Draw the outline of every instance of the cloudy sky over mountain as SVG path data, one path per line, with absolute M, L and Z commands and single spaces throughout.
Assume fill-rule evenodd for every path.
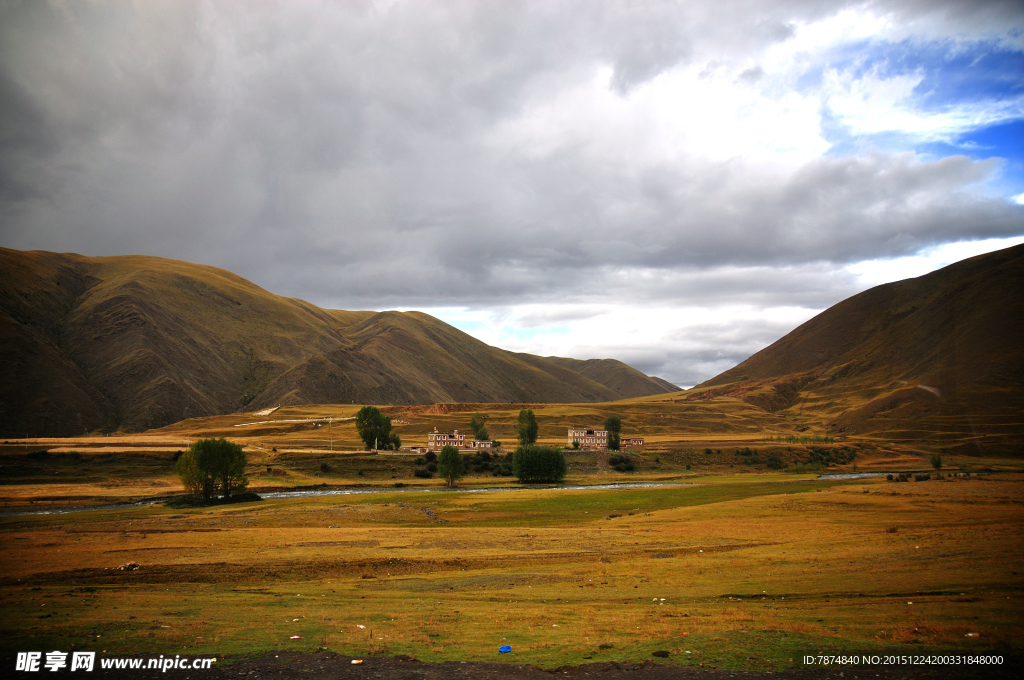
M 1024 7 L 1018 2 L 826 2 L 798 0 L 457 2 L 453 0 L 394 2 L 21 2 L 0 0 L 0 246 L 97 254 L 144 253 L 222 266 L 279 293 L 345 309 L 424 309 L 494 345 L 540 354 L 618 358 L 681 385 L 692 385 L 733 365 L 833 303 L 877 283 L 917 275 L 966 256 L 1024 241 Z

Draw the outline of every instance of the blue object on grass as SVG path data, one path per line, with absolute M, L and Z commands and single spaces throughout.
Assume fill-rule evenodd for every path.
M 499 648 L 498 652 L 503 653 L 510 653 L 512 650 L 510 645 L 504 645 L 500 647 Z

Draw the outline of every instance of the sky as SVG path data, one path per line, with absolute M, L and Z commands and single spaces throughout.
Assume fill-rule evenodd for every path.
M 612 0 L 464 1 L 32 1 L 0 0 L 0 246 L 98 255 L 147 254 L 222 266 L 274 292 L 333 308 L 424 310 L 495 346 L 542 355 L 618 359 L 684 387 L 728 369 L 828 307 L 873 285 L 918 275 L 970 256 L 1024 242 L 1024 2 L 693 0 L 674 2 Z

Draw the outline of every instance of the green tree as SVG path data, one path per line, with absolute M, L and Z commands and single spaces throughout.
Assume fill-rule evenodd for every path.
M 513 474 L 523 483 L 561 482 L 565 477 L 567 469 L 565 456 L 561 448 L 527 445 L 518 447 L 513 455 Z
M 228 499 L 232 494 L 244 492 L 247 486 L 247 478 L 244 472 L 246 464 L 246 457 L 241 446 L 221 438 L 197 440 L 177 461 L 177 471 L 186 489 L 190 494 L 203 497 L 208 500 L 218 493 Z
M 385 415 L 377 408 L 373 406 L 363 406 L 356 416 L 356 425 L 358 434 L 368 449 L 397 450 L 401 445 L 401 441 L 398 435 L 391 432 L 391 418 Z
M 518 417 L 518 437 L 521 446 L 529 446 L 536 443 L 538 432 L 538 424 L 532 410 L 528 409 L 522 409 Z
M 490 440 L 489 434 L 486 428 L 484 418 L 481 414 L 477 413 L 471 418 L 470 427 L 474 433 L 475 439 L 481 441 L 485 441 Z
M 940 471 L 942 467 L 943 463 L 941 456 L 937 453 L 932 455 L 930 460 L 931 464 L 936 471 Z
M 449 487 L 454 486 L 455 481 L 461 478 L 464 474 L 465 469 L 463 460 L 459 453 L 457 448 L 452 446 L 444 446 L 442 449 L 437 461 L 437 474 L 444 479 L 445 479 Z
M 621 419 L 616 415 L 611 415 L 606 418 L 604 427 L 608 434 L 608 440 L 607 444 L 609 450 L 618 451 L 620 447 L 621 440 L 620 436 L 621 430 Z

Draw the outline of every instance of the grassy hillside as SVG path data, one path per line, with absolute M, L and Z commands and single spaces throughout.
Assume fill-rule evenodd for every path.
M 922 277 L 879 286 L 839 303 L 734 368 L 693 389 L 692 398 L 731 396 L 802 423 L 824 425 L 830 433 L 949 443 L 953 447 L 1000 449 L 1005 453 L 1019 452 L 1024 436 L 1024 353 L 1020 348 L 1024 330 L 1024 245 L 965 260 Z
M 0 358 L 4 359 L 0 404 L 0 434 L 7 436 L 73 435 L 97 429 L 138 430 L 165 425 L 186 418 L 291 404 L 322 403 L 420 404 L 438 402 L 586 402 L 605 401 L 672 390 L 621 363 L 609 376 L 580 372 L 552 360 L 507 352 L 487 345 L 423 313 L 324 310 L 304 301 L 277 296 L 223 269 L 158 258 L 137 256 L 92 258 L 75 255 L 0 249 Z

